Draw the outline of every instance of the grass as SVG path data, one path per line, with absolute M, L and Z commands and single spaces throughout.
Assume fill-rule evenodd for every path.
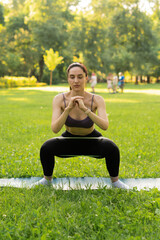
M 130 192 L 124 192 L 118 189 L 100 190 L 94 190 L 64 191 L 54 191 L 47 188 L 39 187 L 40 188 L 30 190 L 20 189 L 11 189 L 7 188 L 1 190 L 1 195 L 4 199 L 3 204 L 0 237 L 2 239 L 54 239 L 58 240 L 65 239 L 128 239 L 146 239 L 160 240 L 160 231 L 159 227 L 160 219 L 160 203 L 159 192 L 155 189 L 148 192 L 144 191 L 138 192 L 134 191 Z
M 0 216 L 1 222 L 0 229 L 0 239 L 42 239 L 40 240 L 51 239 L 104 239 L 151 240 L 160 240 L 160 193 L 156 188 L 149 191 L 137 191 L 136 189 L 128 192 L 117 189 L 82 190 L 70 191 L 52 190 L 49 188 L 38 187 L 33 189 L 0 188 L 1 194 Z M 144 90 L 151 89 L 160 90 L 160 85 L 156 84 L 135 86 L 128 84 L 125 87 L 126 93 L 122 94 L 109 94 L 103 91 L 106 86 L 105 84 L 98 84 L 96 91 L 104 97 L 109 118 L 110 124 L 108 131 L 101 131 L 104 136 L 109 138 L 116 142 L 120 149 L 121 155 L 120 178 L 160 177 L 160 156 L 159 147 L 160 137 L 159 133 L 160 125 L 160 95 L 134 92 L 127 92 L 128 89 Z M 52 109 L 52 99 L 58 93 L 36 90 L 29 90 L 9 89 L 7 90 L 0 90 L 0 125 L 1 129 L 0 142 L 0 162 L 1 166 L 0 177 L 20 177 L 43 176 L 39 158 L 39 150 L 43 142 L 56 135 L 51 132 L 50 128 Z M 75 158 L 65 159 L 57 158 L 54 174 L 55 177 L 80 176 L 97 176 L 108 177 L 108 173 L 103 159 L 98 160 L 80 156 Z

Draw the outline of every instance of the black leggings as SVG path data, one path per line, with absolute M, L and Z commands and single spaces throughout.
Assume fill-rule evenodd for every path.
M 42 146 L 40 152 L 40 157 L 43 170 L 45 176 L 52 176 L 55 163 L 55 156 L 61 157 L 64 158 L 72 156 L 81 156 L 79 155 L 91 156 L 97 158 L 105 158 L 108 171 L 111 177 L 115 177 L 118 176 L 119 172 L 120 155 L 119 150 L 117 146 L 114 142 L 109 139 L 102 137 L 101 133 L 95 130 L 90 134 L 82 137 L 82 136 L 73 135 L 66 131 L 63 133 L 61 137 L 55 137 L 46 141 Z

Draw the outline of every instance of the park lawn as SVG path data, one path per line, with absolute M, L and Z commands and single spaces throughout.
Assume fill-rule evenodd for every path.
M 70 191 L 52 190 L 48 188 L 38 187 L 34 189 L 1 188 L 1 201 L 0 210 L 1 224 L 0 239 L 110 239 L 139 239 L 152 239 L 156 240 L 160 239 L 160 193 L 156 188 L 149 191 L 138 191 L 135 189 L 129 192 L 117 189 L 82 190 Z M 34 90 L 4 89 L 0 91 L 0 125 L 1 129 L 0 144 L 0 161 L 1 167 L 0 178 L 40 176 L 43 176 L 39 158 L 39 150 L 43 142 L 56 135 L 52 133 L 50 129 L 52 109 L 52 99 L 58 92 Z M 96 127 L 96 129 L 101 131 L 104 136 L 113 140 L 120 148 L 121 155 L 120 178 L 160 177 L 160 153 L 159 148 L 160 136 L 159 132 L 160 126 L 160 95 L 131 92 L 127 92 L 123 94 L 110 94 L 103 91 L 106 87 L 105 83 L 97 85 L 97 92 L 103 96 L 106 102 L 106 107 L 109 117 L 110 125 L 108 131 L 102 131 Z M 54 177 L 79 177 L 86 176 L 109 177 L 106 168 L 104 159 L 93 159 L 81 156 L 76 158 L 64 159 L 56 158 Z M 158 84 L 147 86 L 135 86 L 127 84 L 124 89 L 160 89 Z

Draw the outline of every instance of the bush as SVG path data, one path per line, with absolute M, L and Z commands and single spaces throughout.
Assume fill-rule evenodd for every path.
M 43 82 L 38 82 L 37 84 L 36 82 L 36 87 L 40 87 L 45 86 L 48 84 Z
M 37 84 L 37 80 L 34 76 L 30 77 L 26 78 L 28 77 L 18 77 L 10 76 L 6 76 L 2 78 L 0 78 L 0 88 L 7 88 L 24 87 L 29 87 L 38 86 L 36 85 L 40 86 L 38 82 Z M 43 86 L 47 85 L 45 83 L 41 83 L 41 87 L 43 84 Z

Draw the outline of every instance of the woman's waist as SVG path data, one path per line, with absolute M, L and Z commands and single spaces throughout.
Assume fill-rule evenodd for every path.
M 67 126 L 66 131 L 61 135 L 64 137 L 98 137 L 102 136 L 102 134 L 96 130 L 95 131 L 94 127 L 90 128 L 90 131 L 87 132 L 85 128 L 83 133 L 81 127 L 78 132 L 78 128 L 77 128 L 73 130 L 73 127 L 72 129 L 68 129 L 68 128 Z
M 89 127 L 91 128 L 86 128 L 72 127 L 67 127 L 66 125 L 66 128 L 67 132 L 68 132 L 74 135 L 83 136 L 90 134 L 92 131 L 93 133 L 94 127 L 95 126 Z
M 89 128 L 84 128 L 74 127 L 70 127 L 66 126 L 66 128 L 67 132 L 68 132 L 73 135 L 84 136 L 89 134 L 93 132 L 94 128 L 94 126 L 93 126 Z

